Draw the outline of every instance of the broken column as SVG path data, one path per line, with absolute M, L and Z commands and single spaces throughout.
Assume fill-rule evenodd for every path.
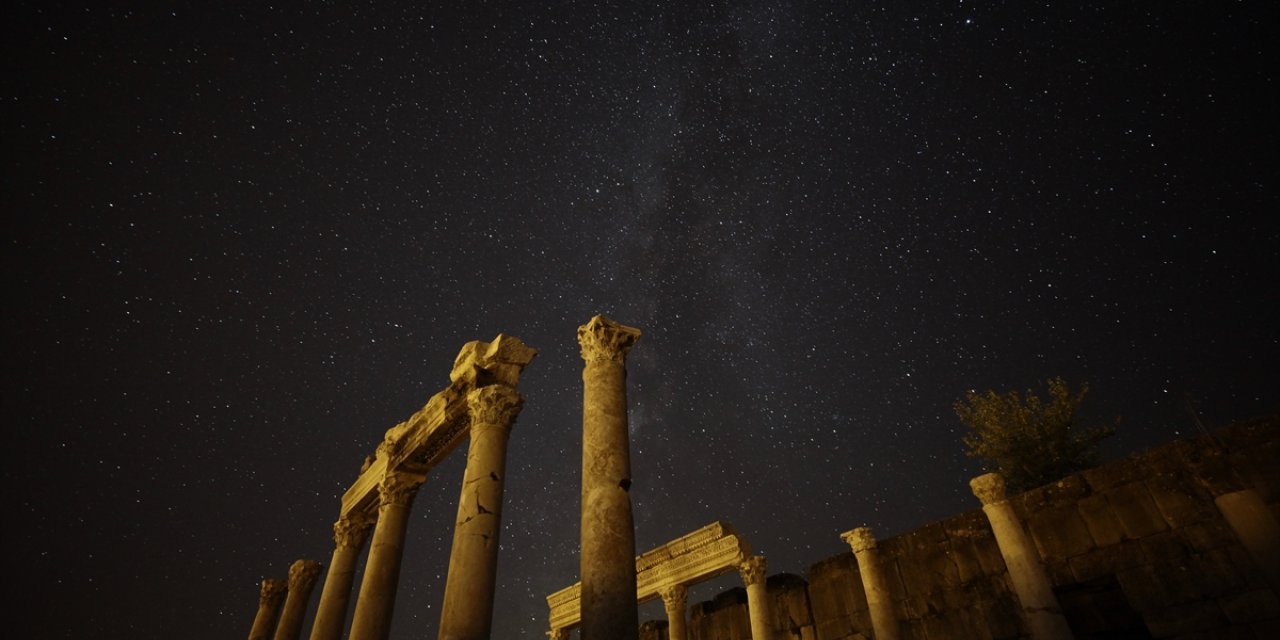
M 388 472 L 379 485 L 379 511 L 353 619 L 349 640 L 386 640 L 389 633 L 397 587 L 406 530 L 412 500 L 426 476 L 402 472 Z
M 259 606 L 249 634 L 249 640 L 268 640 L 272 637 L 275 624 L 282 604 L 286 596 L 287 590 L 287 584 L 284 580 L 272 579 L 264 579 L 261 585 L 260 591 Z
M 881 566 L 875 539 L 870 528 L 860 527 L 842 534 L 841 538 L 851 546 L 857 562 L 871 617 L 875 640 L 897 640 L 899 636 L 899 623 L 894 613 L 891 592 Z
M 627 412 L 625 358 L 641 332 L 598 315 L 577 330 L 584 365 L 583 376 L 583 437 L 580 570 L 582 588 L 581 611 L 581 640 L 635 640 L 639 633 L 635 561 L 634 525 L 629 494 L 631 482 Z
M 1012 587 L 1019 601 L 1021 613 L 1034 640 L 1070 640 L 1074 637 L 1063 615 L 1038 552 L 1005 494 L 1005 482 L 999 473 L 989 473 L 970 480 L 971 489 L 981 502 L 1008 570 Z
M 297 560 L 290 567 L 288 577 L 288 592 L 274 638 L 276 640 L 298 640 L 307 604 L 313 588 L 321 570 L 321 564 L 314 560 Z
M 470 439 L 447 578 L 438 637 L 442 640 L 469 640 L 490 638 L 504 483 L 507 445 L 511 427 L 521 407 L 522 399 L 513 388 L 503 385 L 490 385 L 470 392 L 467 397 L 470 419 Z
M 762 556 L 757 555 L 745 558 L 739 565 L 739 570 L 747 590 L 748 608 L 752 640 L 768 640 L 770 636 L 770 617 L 767 594 L 767 560 Z
M 335 547 L 327 573 L 310 636 L 310 640 L 341 640 L 343 633 L 357 561 L 369 530 L 375 521 L 371 514 L 356 513 L 350 516 L 343 516 L 333 524 Z
M 686 640 L 687 586 L 678 584 L 661 589 L 659 593 L 664 605 L 668 622 L 668 640 Z

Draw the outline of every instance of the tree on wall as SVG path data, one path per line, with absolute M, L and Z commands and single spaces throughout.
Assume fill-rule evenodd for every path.
M 1102 425 L 1079 428 L 1076 413 L 1088 390 L 1087 383 L 1081 385 L 1078 393 L 1072 394 L 1066 382 L 1060 376 L 1047 380 L 1048 398 L 1044 400 L 1030 389 L 1023 394 L 1013 391 L 1001 394 L 991 390 L 981 393 L 971 390 L 953 404 L 954 410 L 969 430 L 963 439 L 967 456 L 981 458 L 986 470 L 1001 473 L 1010 491 L 1022 491 L 1052 482 L 1097 464 L 1099 442 L 1115 433 L 1115 425 Z

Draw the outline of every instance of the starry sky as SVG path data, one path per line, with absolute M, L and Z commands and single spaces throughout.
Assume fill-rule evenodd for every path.
M 1107 460 L 1198 432 L 1192 412 L 1209 427 L 1280 410 L 1276 126 L 1275 23 L 1265 2 L 718 2 L 132 3 L 132 9 L 21 1 L 4 9 L 5 406 L 8 601 L 26 638 L 217 638 L 247 635 L 263 577 L 283 577 L 295 558 L 329 559 L 340 497 L 384 434 L 442 388 L 462 344 L 508 333 L 541 350 L 520 381 L 526 403 L 510 438 L 494 638 L 542 638 L 547 594 L 576 581 L 581 432 L 579 326 L 599 312 L 645 332 L 628 360 L 637 552 L 718 519 L 731 522 L 777 572 L 803 574 L 811 563 L 847 550 L 838 533 L 865 524 L 886 537 L 977 506 L 966 481 L 982 469 L 962 452 L 963 429 L 950 406 L 967 389 L 1028 389 L 1055 375 L 1090 386 L 1085 416 L 1124 421 L 1102 452 Z M 463 462 L 461 450 L 429 478 L 414 503 L 392 638 L 435 637 Z M 691 604 L 741 582 L 729 576 L 691 589 Z M 641 619 L 662 618 L 661 604 L 648 604 Z

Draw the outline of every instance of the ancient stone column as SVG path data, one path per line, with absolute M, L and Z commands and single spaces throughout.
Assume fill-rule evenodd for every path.
M 477 640 L 490 638 L 508 439 L 511 427 L 522 405 L 521 397 L 513 388 L 503 385 L 491 385 L 472 390 L 467 397 L 470 419 L 470 438 L 447 578 L 438 637 L 442 640 Z
M 668 640 L 686 640 L 687 587 L 683 585 L 673 585 L 660 590 L 659 594 L 662 598 L 668 621 Z
M 1013 508 L 1006 498 L 1004 479 L 998 473 L 990 473 L 971 479 L 971 489 L 981 502 L 1008 570 L 1013 589 L 1019 600 L 1022 615 L 1033 637 L 1038 640 L 1070 640 L 1074 637 L 1063 615 L 1040 557 Z
M 266 579 L 261 583 L 259 605 L 249 636 L 249 640 L 269 640 L 272 636 L 277 617 L 287 592 L 287 584 L 284 580 Z
M 771 639 L 769 603 L 767 595 L 767 562 L 765 558 L 757 555 L 745 558 L 738 566 L 747 591 L 748 607 L 752 640 L 767 640 Z
M 851 546 L 856 559 L 870 612 L 875 640 L 899 640 L 899 623 L 894 613 L 891 592 L 881 566 L 875 538 L 870 529 L 865 526 L 841 534 L 841 538 Z
M 379 513 L 374 532 L 353 619 L 349 640 L 386 640 L 389 633 L 397 587 L 406 530 L 412 500 L 425 477 L 421 475 L 390 471 L 379 485 Z
M 321 571 L 320 563 L 313 560 L 297 560 L 290 566 L 288 581 L 288 593 L 274 638 L 276 640 L 298 640 L 305 612 L 312 590 Z
M 581 640 L 636 640 L 639 632 L 635 562 L 634 526 L 629 493 L 631 478 L 627 413 L 625 358 L 641 332 L 598 315 L 577 331 L 584 362 L 583 437 L 580 570 L 582 590 L 581 607 Z
M 1263 572 L 1273 589 L 1280 591 L 1280 526 L 1274 513 L 1269 510 L 1265 502 L 1255 489 L 1246 489 L 1218 495 L 1215 499 L 1215 503 L 1225 520 Z
M 374 517 L 364 514 L 355 514 L 342 517 L 333 524 L 335 547 L 328 570 L 310 636 L 310 640 L 341 640 L 343 633 L 354 576 L 356 563 L 368 533 L 374 522 Z
M 569 640 L 569 630 L 565 628 L 554 628 L 547 632 L 547 634 L 550 640 Z

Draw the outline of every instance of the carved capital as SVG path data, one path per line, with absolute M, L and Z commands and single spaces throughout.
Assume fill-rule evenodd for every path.
M 335 546 L 341 548 L 357 549 L 362 546 L 368 532 L 376 521 L 373 514 L 362 512 L 355 512 L 342 517 L 333 524 Z
M 314 560 L 300 560 L 294 562 L 290 567 L 288 580 L 289 590 L 297 592 L 305 592 L 310 590 L 319 576 L 321 571 L 321 567 L 320 563 Z
M 512 388 L 504 385 L 490 385 L 470 391 L 467 396 L 467 403 L 473 428 L 478 425 L 493 426 L 508 428 L 512 425 L 522 406 L 523 401 L 519 394 Z
M 566 628 L 554 628 L 547 632 L 547 636 L 552 640 L 568 640 L 569 636 L 569 630 Z
M 659 594 L 667 611 L 681 611 L 686 607 L 688 591 L 686 586 L 681 584 L 676 584 L 660 589 Z
M 423 476 L 394 472 L 387 474 L 378 486 L 380 498 L 379 509 L 383 509 L 390 506 L 405 506 L 410 503 L 424 480 Z
M 757 555 L 745 558 L 739 563 L 738 567 L 745 585 L 750 586 L 761 582 L 767 578 L 767 562 L 765 557 Z
M 974 494 L 984 506 L 1000 502 L 1006 499 L 1005 481 L 999 473 L 988 473 L 971 479 L 970 485 Z
M 870 550 L 876 549 L 876 540 L 870 528 L 866 527 L 860 527 L 841 534 L 841 538 L 850 545 L 855 554 Z
M 260 594 L 260 606 L 273 609 L 279 606 L 286 596 L 288 588 L 286 581 L 277 579 L 264 579 L 261 585 Z
M 578 339 L 582 357 L 587 364 L 594 364 L 610 362 L 623 363 L 627 354 L 641 334 L 640 330 L 617 323 L 601 315 L 597 315 L 578 329 Z

